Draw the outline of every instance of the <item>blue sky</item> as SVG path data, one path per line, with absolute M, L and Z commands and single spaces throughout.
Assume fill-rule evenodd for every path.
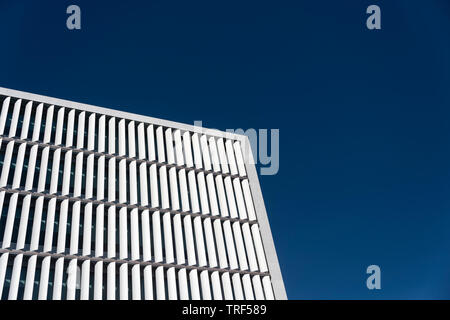
M 0 1 L 0 86 L 188 123 L 201 119 L 204 126 L 222 129 L 237 128 L 280 129 L 280 170 L 277 175 L 260 177 L 263 192 L 288 296 L 293 299 L 446 299 L 450 298 L 450 42 L 450 2 L 443 0 L 417 1 L 408 0 L 374 1 L 170 1 L 47 1 Z M 382 30 L 370 31 L 365 27 L 366 7 L 372 4 L 380 5 L 382 14 Z M 71 4 L 80 5 L 82 12 L 82 31 L 66 30 L 66 7 Z M 369 291 L 365 285 L 367 265 L 381 266 L 381 291 Z

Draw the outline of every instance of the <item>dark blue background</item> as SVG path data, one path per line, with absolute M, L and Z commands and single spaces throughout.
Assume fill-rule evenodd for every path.
M 217 128 L 280 128 L 280 170 L 278 175 L 260 178 L 288 295 L 292 299 L 318 298 L 407 299 L 450 298 L 450 25 L 450 0 L 290 1 L 12 1 L 0 1 L 0 86 L 193 124 L 193 120 L 203 120 L 203 126 Z M 366 7 L 377 3 L 382 9 L 382 31 L 370 31 L 365 27 Z M 82 31 L 66 30 L 66 7 L 77 3 L 82 9 Z M 382 291 L 367 290 L 365 269 L 372 264 L 380 265 L 382 273 Z

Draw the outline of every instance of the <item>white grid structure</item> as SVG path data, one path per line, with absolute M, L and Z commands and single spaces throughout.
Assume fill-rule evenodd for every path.
M 0 88 L 0 299 L 78 300 L 127 299 L 143 300 L 210 299 L 218 300 L 287 299 L 254 164 L 249 160 L 248 139 L 243 136 L 83 104 Z

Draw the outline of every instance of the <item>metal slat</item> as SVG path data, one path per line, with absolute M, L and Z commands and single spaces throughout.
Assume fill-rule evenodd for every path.
M 224 299 L 227 300 L 233 300 L 233 292 L 231 284 L 230 275 L 228 272 L 226 272 L 221 275 L 222 280 L 222 284 L 224 295 Z

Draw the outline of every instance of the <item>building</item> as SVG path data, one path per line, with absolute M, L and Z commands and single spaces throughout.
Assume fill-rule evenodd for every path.
M 244 156 L 248 140 L 243 136 L 62 100 L 0 88 L 0 248 L 0 299 L 185 299 L 287 299 L 255 168 Z

